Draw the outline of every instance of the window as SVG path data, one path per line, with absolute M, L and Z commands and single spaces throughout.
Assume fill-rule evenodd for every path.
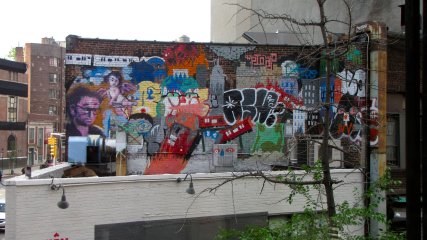
M 58 90 L 54 89 L 49 89 L 49 98 L 52 99 L 58 99 Z
M 29 128 L 28 139 L 29 137 L 29 143 L 35 143 L 35 128 Z
M 42 128 L 38 128 L 37 143 L 38 146 L 41 147 L 43 146 L 44 142 L 44 129 Z
M 8 152 L 12 151 L 16 151 L 16 140 L 15 136 L 11 135 L 10 134 L 7 140 L 7 148 Z
M 57 80 L 57 74 L 55 73 L 50 73 L 49 78 L 49 82 L 52 83 L 57 83 L 58 78 Z
M 28 153 L 28 164 L 30 165 L 34 165 L 36 158 L 35 152 L 35 148 L 31 148 L 30 146 Z
M 8 101 L 8 115 L 7 120 L 8 118 L 8 122 L 17 122 L 17 97 L 15 96 L 9 96 Z
M 54 67 L 58 67 L 58 58 L 55 58 L 53 57 L 49 59 L 49 65 Z
M 387 147 L 386 145 L 387 153 L 386 151 L 387 164 L 390 166 L 400 166 L 399 151 L 399 138 L 400 140 L 399 133 L 399 115 L 388 115 L 387 118 L 387 141 L 386 139 Z
M 17 72 L 9 71 L 9 79 L 13 81 L 18 81 L 18 73 Z
M 57 107 L 55 106 L 49 106 L 49 115 L 57 115 Z

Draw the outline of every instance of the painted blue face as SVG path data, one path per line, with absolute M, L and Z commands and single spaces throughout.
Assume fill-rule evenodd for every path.
M 144 119 L 131 119 L 128 124 L 131 129 L 136 132 L 140 135 L 142 135 L 149 132 L 151 130 L 152 126 L 152 125 L 148 120 Z

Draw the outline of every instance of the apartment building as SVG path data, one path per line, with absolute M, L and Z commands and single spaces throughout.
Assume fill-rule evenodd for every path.
M 7 60 L 5 59 L 0 59 L 0 109 L 3 109 L 0 112 L 0 165 L 1 169 L 9 169 L 26 165 L 27 161 L 27 122 L 28 116 L 27 112 L 28 100 L 28 88 L 26 75 L 27 67 L 25 63 Z
M 47 140 L 51 132 L 64 132 L 64 109 L 65 105 L 64 94 L 65 90 L 63 78 L 64 76 L 64 66 L 63 61 L 65 53 L 65 49 L 60 43 L 51 38 L 43 38 L 40 43 L 26 43 L 23 52 L 17 51 L 17 59 L 23 58 L 28 67 L 27 75 L 28 77 L 28 88 L 29 86 L 28 97 L 29 101 L 28 106 L 28 152 L 30 165 L 39 164 L 50 159 L 50 157 Z

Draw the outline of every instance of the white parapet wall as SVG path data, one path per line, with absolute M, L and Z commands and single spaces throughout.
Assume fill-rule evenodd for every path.
M 95 225 L 157 220 L 190 218 L 262 212 L 266 212 L 270 215 L 290 214 L 302 211 L 305 199 L 297 195 L 291 205 L 282 200 L 290 193 L 290 189 L 283 185 L 264 184 L 263 180 L 255 178 L 247 178 L 236 180 L 233 184 L 227 183 L 214 193 L 205 192 L 200 194 L 202 190 L 213 187 L 231 177 L 233 173 L 194 173 L 192 177 L 196 194 L 192 195 L 186 193 L 189 181 L 177 183 L 176 178 L 186 176 L 182 174 L 170 175 L 139 175 L 107 177 L 71 178 L 53 178 L 53 184 L 60 184 L 64 186 L 66 198 L 70 206 L 66 209 L 57 208 L 57 204 L 62 195 L 62 190 L 51 190 L 52 178 L 36 179 L 29 179 L 22 176 L 5 181 L 7 209 L 6 239 L 54 239 L 55 233 L 60 238 L 71 240 L 86 240 L 94 239 Z M 363 191 L 363 177 L 359 171 L 342 169 L 332 170 L 334 179 L 343 180 L 345 184 L 335 190 L 335 199 L 337 203 L 344 201 L 355 202 L 354 190 Z M 285 172 L 267 172 L 273 175 L 283 174 Z

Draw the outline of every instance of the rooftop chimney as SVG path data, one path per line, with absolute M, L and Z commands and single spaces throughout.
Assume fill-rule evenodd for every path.
M 24 58 L 23 47 L 15 47 L 15 61 L 20 62 L 24 62 Z

